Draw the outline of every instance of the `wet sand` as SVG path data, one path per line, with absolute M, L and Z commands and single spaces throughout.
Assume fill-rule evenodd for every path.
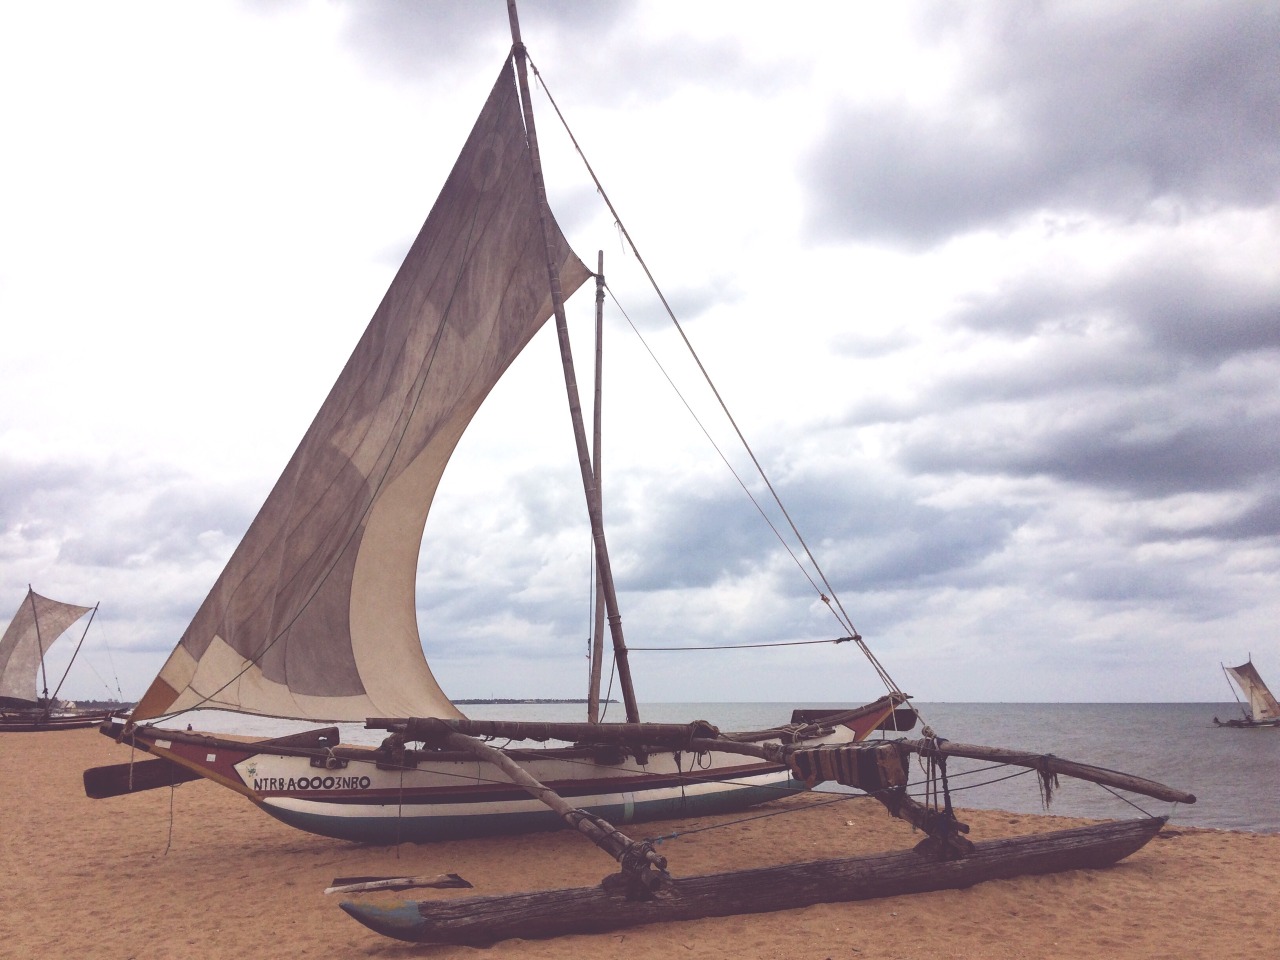
M 88 960 L 399 958 L 673 958 L 918 960 L 948 958 L 1202 958 L 1268 955 L 1276 950 L 1280 913 L 1280 836 L 1168 827 L 1149 845 L 1114 868 L 992 882 L 961 890 L 652 926 L 545 941 L 507 940 L 487 949 L 407 944 L 381 937 L 350 919 L 324 890 L 339 876 L 408 876 L 460 873 L 482 894 L 592 885 L 613 869 L 613 862 L 583 839 L 565 831 L 523 837 L 372 848 L 307 835 L 278 823 L 229 790 L 204 781 L 107 800 L 87 800 L 80 781 L 84 767 L 128 761 L 130 752 L 92 730 L 36 734 L 0 734 L 0 863 L 5 885 L 0 921 L 0 957 L 56 956 Z M 758 809 L 786 814 L 744 821 L 740 816 L 633 826 L 632 837 L 677 833 L 712 823 L 741 822 L 668 840 L 660 848 L 677 876 L 717 872 L 741 867 L 908 848 L 920 837 L 868 799 L 819 805 L 808 795 Z M 977 840 L 1081 825 L 1082 820 L 983 811 L 962 811 Z M 375 902 L 467 895 L 469 891 L 419 891 L 358 895 Z

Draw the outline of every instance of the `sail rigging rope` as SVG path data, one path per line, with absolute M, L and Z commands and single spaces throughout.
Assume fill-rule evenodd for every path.
M 99 604 L 95 603 L 90 613 L 89 619 L 86 623 L 82 634 L 60 679 L 54 689 L 51 699 L 56 701 L 71 669 L 80 651 L 89 630 L 98 612 Z
M 606 285 L 611 298 L 625 320 L 677 397 L 757 511 L 801 572 L 825 602 L 826 598 L 818 584 L 739 473 L 665 368 L 611 288 Z M 839 623 L 852 632 L 857 633 L 847 618 L 842 618 L 837 611 L 831 610 Z
M 740 442 L 825 588 L 817 591 L 848 631 L 889 690 L 900 694 L 900 689 L 857 632 L 835 591 L 786 508 L 765 471 L 728 408 L 653 275 L 568 124 L 539 70 L 526 52 L 526 60 L 584 165 L 597 190 L 613 217 L 616 226 L 641 268 Z
M 696 646 L 673 646 L 639 647 L 629 646 L 629 651 L 662 652 L 673 652 L 742 649 L 822 644 L 838 644 L 848 642 L 853 639 L 851 636 L 831 639 L 796 641 L 778 641 L 757 643 Z

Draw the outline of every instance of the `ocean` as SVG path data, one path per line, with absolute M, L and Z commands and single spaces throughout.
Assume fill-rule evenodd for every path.
M 1102 704 L 915 703 L 924 720 L 941 737 L 952 741 L 1039 752 L 1145 777 L 1196 794 L 1196 804 L 1176 804 L 1123 794 L 1123 799 L 1096 785 L 1063 777 L 1053 793 L 1049 814 L 1095 818 L 1122 818 L 1145 814 L 1170 816 L 1172 825 L 1280 834 L 1280 729 L 1235 729 L 1214 727 L 1213 719 L 1240 716 L 1235 703 Z M 952 757 L 947 766 L 954 805 L 1029 814 L 1045 812 L 1035 774 Z M 791 707 L 836 708 L 845 704 L 721 703 L 655 703 L 639 707 L 644 721 L 680 722 L 704 718 L 725 730 L 761 729 L 789 721 Z M 583 704 L 471 704 L 462 709 L 475 719 L 585 720 Z M 196 729 L 273 736 L 301 729 L 291 722 L 206 712 L 189 719 Z M 378 743 L 385 734 L 354 724 L 342 724 L 344 742 Z M 610 704 L 606 720 L 623 720 L 621 704 Z M 906 736 L 919 737 L 920 726 Z

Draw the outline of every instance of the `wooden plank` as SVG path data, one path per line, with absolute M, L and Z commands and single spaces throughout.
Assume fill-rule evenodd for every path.
M 332 885 L 324 890 L 324 894 L 365 892 L 374 891 L 396 891 L 414 888 L 471 888 L 472 884 L 455 873 L 432 876 L 408 877 L 340 877 L 333 880 Z
M 162 739 L 243 750 L 269 748 L 278 753 L 311 756 L 325 756 L 339 743 L 338 727 L 330 726 L 256 742 L 229 740 L 197 733 L 150 728 L 117 735 L 119 727 L 112 730 L 104 727 L 102 732 L 111 738 L 134 742 L 130 738 L 137 736 L 135 745 L 144 750 L 150 750 L 149 739 Z M 201 779 L 203 775 L 162 757 L 85 769 L 83 779 L 86 796 L 92 799 L 103 799 Z M 145 732 L 149 737 L 139 736 Z
M 201 775 L 175 764 L 165 758 L 152 758 L 129 763 L 116 764 L 86 769 L 82 775 L 86 796 L 93 799 L 101 799 L 158 788 L 201 779 Z
M 428 718 L 367 718 L 365 724 L 367 729 L 385 729 L 403 734 L 406 740 L 433 743 L 444 742 L 451 732 L 473 737 L 500 738 L 515 740 L 582 742 L 608 744 L 639 744 L 677 748 L 686 746 L 691 738 L 719 735 L 718 729 L 703 720 L 685 724 L 665 723 L 602 723 L 480 720 Z
M 1144 846 L 1161 829 L 1166 817 L 1117 822 L 975 844 L 970 856 L 940 862 L 913 851 L 817 861 L 672 880 L 651 900 L 630 900 L 601 886 L 430 902 L 399 901 L 390 905 L 345 901 L 340 906 L 350 915 L 381 934 L 409 942 L 485 945 L 512 938 L 545 938 L 574 933 L 596 933 L 650 923 L 791 909 L 826 902 L 842 902 L 965 887 L 989 880 L 1111 865 Z

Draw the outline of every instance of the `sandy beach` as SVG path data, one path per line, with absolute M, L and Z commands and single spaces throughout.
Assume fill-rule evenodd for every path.
M 383 938 L 350 919 L 324 890 L 336 876 L 460 874 L 481 894 L 594 884 L 613 868 L 612 861 L 581 838 L 565 831 L 524 837 L 391 847 L 363 847 L 300 833 L 274 821 L 232 792 L 204 781 L 97 802 L 84 797 L 80 776 L 85 767 L 127 761 L 130 753 L 92 730 L 0 736 L 0 793 L 5 817 L 0 852 L 6 888 L 0 919 L 0 957 L 55 956 L 88 960 L 375 958 L 417 957 L 608 958 L 861 958 L 1202 958 L 1267 955 L 1276 949 L 1280 917 L 1280 836 L 1169 827 L 1148 846 L 1114 868 L 986 883 L 969 889 L 745 916 L 709 919 L 546 941 L 508 940 L 489 948 L 411 945 Z M 919 838 L 869 800 L 816 805 L 810 796 L 761 807 L 758 812 L 792 811 L 680 837 L 661 845 L 677 876 L 906 847 Z M 974 839 L 993 838 L 1082 824 L 1081 820 L 965 810 Z M 655 836 L 742 817 L 724 817 L 709 821 L 638 825 L 632 836 Z M 468 890 L 362 894 L 381 901 L 467 895 Z

